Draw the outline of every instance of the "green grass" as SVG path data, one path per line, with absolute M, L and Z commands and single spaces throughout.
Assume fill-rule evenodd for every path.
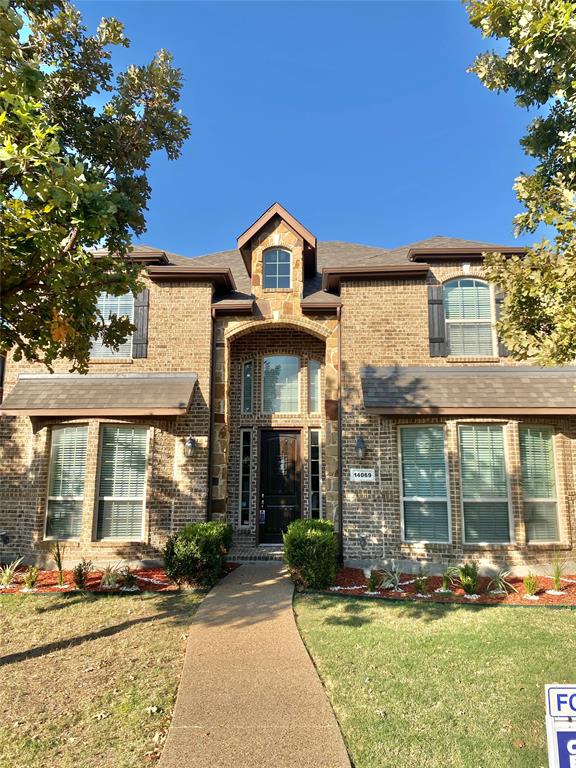
M 305 595 L 296 599 L 295 608 L 300 630 L 330 697 L 356 768 L 402 768 L 412 766 L 431 768 L 543 768 L 547 765 L 545 735 L 544 683 L 576 681 L 576 611 L 568 609 L 512 608 L 409 603 L 405 604 Z
M 150 763 L 145 755 L 159 751 L 169 722 L 182 666 L 189 622 L 202 596 L 194 593 L 150 594 L 131 596 L 76 594 L 68 595 L 0 596 L 0 764 L 1 768 L 133 768 Z

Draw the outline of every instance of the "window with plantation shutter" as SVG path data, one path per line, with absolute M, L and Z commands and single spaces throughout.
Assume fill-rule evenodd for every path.
M 464 539 L 466 543 L 507 543 L 511 541 L 507 474 L 506 469 L 503 426 L 497 425 L 482 425 L 466 424 L 459 427 L 460 443 L 460 466 L 464 521 Z
M 320 413 L 320 395 L 321 367 L 320 362 L 313 360 L 309 360 L 308 365 L 308 386 L 309 390 L 308 395 L 308 404 L 310 413 Z
M 148 429 L 144 427 L 105 425 L 102 429 L 100 449 L 99 493 L 98 508 L 97 536 L 100 540 L 109 538 L 126 540 L 141 539 L 143 535 L 143 520 L 147 454 L 147 441 Z
M 445 455 L 444 430 L 442 426 L 400 427 L 400 439 L 402 486 L 402 498 L 404 529 L 404 540 L 411 541 L 450 542 L 446 464 Z
M 520 446 L 526 539 L 528 543 L 535 542 L 558 542 L 559 534 L 553 441 L 553 431 L 550 427 L 532 426 L 522 426 L 520 430 Z
M 299 411 L 299 377 L 300 359 L 295 356 L 273 356 L 264 358 L 263 363 L 263 413 L 294 413 Z
M 486 282 L 475 278 L 459 278 L 445 283 L 443 287 L 443 298 L 446 328 L 446 341 L 448 355 L 457 356 L 494 356 L 494 342 L 492 300 L 490 288 Z
M 68 426 L 52 428 L 48 489 L 46 524 L 46 537 L 60 539 L 72 539 L 80 537 L 83 498 L 88 428 L 84 426 Z
M 120 296 L 114 296 L 103 292 L 98 298 L 97 307 L 106 323 L 112 315 L 129 317 L 130 322 L 134 322 L 134 296 L 130 293 Z M 132 355 L 132 350 L 133 340 L 131 334 L 117 351 L 110 348 L 104 345 L 101 338 L 95 339 L 92 344 L 90 355 L 93 358 L 130 358 Z

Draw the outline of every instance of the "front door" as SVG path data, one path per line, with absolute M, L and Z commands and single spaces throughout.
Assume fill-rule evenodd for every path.
M 289 523 L 301 516 L 300 433 L 294 431 L 272 430 L 261 431 L 259 515 L 259 543 L 282 543 L 282 533 L 286 530 Z

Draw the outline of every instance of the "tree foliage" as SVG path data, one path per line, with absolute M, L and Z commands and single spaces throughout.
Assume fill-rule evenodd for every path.
M 58 357 L 69 358 L 72 370 L 86 371 L 91 341 L 99 333 L 112 348 L 123 342 L 132 328 L 127 318 L 113 318 L 108 324 L 97 310 L 97 297 L 104 290 L 115 295 L 138 291 L 138 268 L 127 257 L 131 238 L 145 230 L 145 212 L 150 194 L 146 173 L 152 152 L 163 149 L 171 160 L 178 157 L 189 132 L 189 122 L 177 107 L 183 78 L 166 50 L 159 51 L 147 66 L 132 65 L 118 75 L 114 74 L 111 51 L 117 46 L 129 47 L 121 22 L 112 18 L 102 19 L 94 34 L 88 34 L 78 10 L 64 0 L 0 0 L 0 197 L 0 299 L 1 305 L 0 352 L 15 348 L 15 357 L 50 364 Z M 98 245 L 110 252 L 97 258 L 90 253 Z
M 490 254 L 486 260 L 489 278 L 502 286 L 506 294 L 499 331 L 515 358 L 546 364 L 573 363 L 576 355 L 576 4 L 563 0 L 467 0 L 466 5 L 470 21 L 486 38 L 497 38 L 508 43 L 505 53 L 486 52 L 477 57 L 471 69 L 490 90 L 515 92 L 517 105 L 537 112 L 521 142 L 527 154 L 536 161 L 533 171 L 517 177 L 514 188 L 524 210 L 515 218 L 516 234 L 535 232 L 540 225 L 545 225 L 553 235 L 535 244 L 524 258 Z

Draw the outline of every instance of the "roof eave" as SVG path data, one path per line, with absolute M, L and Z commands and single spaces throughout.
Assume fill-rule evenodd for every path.
M 252 314 L 254 302 L 253 300 L 240 300 L 236 301 L 232 300 L 228 301 L 223 300 L 212 303 L 212 310 L 218 314 Z
M 326 291 L 339 291 L 341 280 L 378 280 L 426 277 L 429 270 L 429 264 L 403 264 L 401 265 L 392 265 L 373 267 L 325 267 L 322 272 L 322 289 Z
M 74 418 L 120 416 L 128 417 L 153 416 L 181 416 L 186 415 L 188 408 L 184 407 L 149 408 L 85 408 L 81 409 L 65 408 L 40 408 L 36 409 L 28 408 L 10 408 L 4 409 L 0 408 L 0 415 L 4 415 L 28 417 L 65 417 Z
M 147 270 L 151 279 L 155 281 L 168 281 L 175 280 L 179 281 L 183 280 L 198 281 L 206 280 L 213 283 L 215 287 L 230 292 L 237 290 L 231 269 L 227 267 L 211 267 L 149 266 Z
M 557 407 L 533 407 L 529 406 L 511 407 L 474 407 L 464 406 L 460 407 L 428 406 L 417 407 L 401 406 L 374 406 L 366 405 L 365 410 L 370 413 L 382 415 L 403 415 L 407 416 L 424 415 L 498 416 L 508 417 L 516 415 L 576 415 L 576 407 L 561 406 Z
M 408 260 L 411 262 L 422 262 L 454 260 L 483 260 L 486 253 L 496 252 L 508 255 L 517 255 L 522 256 L 526 254 L 527 248 L 509 247 L 496 247 L 488 247 L 481 249 L 476 247 L 472 248 L 453 247 L 451 248 L 411 248 L 408 252 Z

